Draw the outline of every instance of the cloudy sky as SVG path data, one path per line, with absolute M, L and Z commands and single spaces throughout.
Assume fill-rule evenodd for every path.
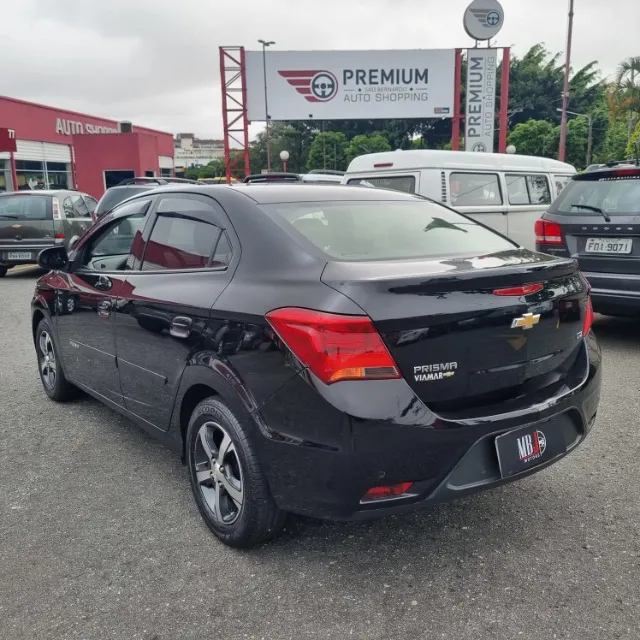
M 277 49 L 354 49 L 447 48 L 471 44 L 462 27 L 462 16 L 469 0 L 196 0 L 3 0 L 0 26 L 1 94 L 116 119 L 128 119 L 137 124 L 173 132 L 192 131 L 202 137 L 222 136 L 218 50 L 219 45 L 240 45 L 256 49 L 258 37 L 277 41 Z M 640 20 L 639 0 L 576 0 L 574 66 L 581 66 L 596 58 L 606 75 L 612 74 L 620 60 L 640 53 L 636 44 L 636 30 Z M 520 55 L 532 45 L 543 41 L 552 51 L 564 51 L 568 0 L 502 0 L 506 15 L 505 26 L 496 44 L 513 46 Z

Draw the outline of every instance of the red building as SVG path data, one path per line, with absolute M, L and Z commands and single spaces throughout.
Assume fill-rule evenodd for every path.
M 139 176 L 172 176 L 174 169 L 174 146 L 172 134 L 96 117 L 6 97 L 0 96 L 0 128 L 8 128 L 15 132 L 17 151 L 0 153 L 0 191 L 73 187 L 99 198 L 107 188 L 128 177 Z

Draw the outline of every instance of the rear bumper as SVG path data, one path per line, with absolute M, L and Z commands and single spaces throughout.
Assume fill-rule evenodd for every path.
M 591 333 L 586 342 L 589 365 L 586 379 L 579 387 L 545 406 L 532 407 L 526 412 L 480 419 L 466 424 L 444 422 L 432 415 L 416 397 L 393 420 L 354 418 L 352 413 L 317 405 L 299 384 L 310 385 L 299 377 L 290 382 L 260 410 L 262 458 L 272 492 L 279 506 L 286 510 L 311 516 L 339 520 L 361 520 L 414 510 L 508 483 L 540 471 L 573 451 L 584 441 L 594 422 L 600 395 L 600 350 Z M 501 477 L 495 445 L 496 436 L 526 426 L 561 432 L 566 448 L 550 459 L 509 478 Z M 411 495 L 384 501 L 362 503 L 361 498 L 371 487 L 412 481 Z M 288 425 L 276 424 L 285 407 L 289 420 L 307 420 L 309 439 L 291 438 L 284 433 Z M 372 414 L 385 403 L 385 398 L 373 399 Z M 404 400 L 397 398 L 393 408 L 404 406 Z M 379 395 L 383 395 L 383 386 L 377 386 Z
M 592 289 L 591 293 L 594 310 L 603 313 L 640 313 L 640 275 L 624 274 L 609 274 L 585 272 L 585 276 L 591 285 Z

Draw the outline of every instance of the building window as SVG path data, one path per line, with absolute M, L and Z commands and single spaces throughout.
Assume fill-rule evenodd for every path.
M 170 168 L 160 168 L 160 173 L 161 177 L 172 177 L 172 169 Z
M 46 188 L 46 183 L 43 162 L 16 160 L 17 190 L 34 190 Z
M 132 170 L 108 170 L 104 171 L 104 175 L 105 189 L 108 189 L 119 184 L 124 180 L 131 179 L 135 177 L 135 172 Z
M 7 161 L 0 159 L 0 193 L 7 191 L 7 187 L 10 183 L 10 170 Z
M 49 189 L 67 189 L 72 186 L 72 178 L 69 164 L 57 162 L 46 162 L 46 177 Z
M 18 183 L 18 190 L 64 189 L 69 188 L 72 184 L 70 168 L 68 163 L 31 161 L 16 160 L 16 171 Z

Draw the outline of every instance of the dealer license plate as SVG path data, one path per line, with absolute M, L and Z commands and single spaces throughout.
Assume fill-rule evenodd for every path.
M 507 478 L 527 470 L 550 460 L 567 451 L 563 433 L 559 426 L 552 421 L 536 426 L 530 426 L 514 430 L 495 438 L 495 445 L 502 477 Z
M 15 251 L 7 253 L 7 260 L 32 260 L 32 253 L 28 251 Z
M 585 251 L 587 253 L 610 254 L 631 254 L 633 243 L 632 239 L 608 238 L 588 238 L 586 242 Z

